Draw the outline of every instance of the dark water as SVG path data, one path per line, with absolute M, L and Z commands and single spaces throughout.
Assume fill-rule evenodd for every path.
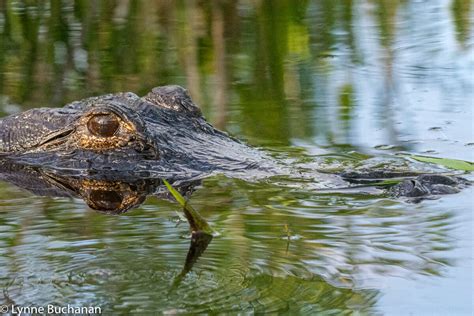
M 362 162 L 364 166 L 390 165 L 402 161 L 418 169 L 431 168 L 395 156 L 399 151 L 473 161 L 474 42 L 472 1 L 281 1 L 160 1 L 94 1 L 32 2 L 0 1 L 0 115 L 5 115 L 37 106 L 61 106 L 70 101 L 108 92 L 131 91 L 143 95 L 154 86 L 173 83 L 186 86 L 211 123 L 281 159 L 316 168 L 352 167 L 357 153 L 371 156 Z M 236 313 L 314 314 L 469 315 L 473 313 L 473 188 L 467 189 L 458 194 L 416 204 L 381 196 L 316 192 L 308 181 L 294 182 L 277 178 L 251 182 L 218 176 L 205 180 L 189 201 L 219 232 L 190 271 L 178 283 L 190 243 L 187 223 L 179 220 L 177 204 L 151 197 L 140 207 L 121 216 L 108 216 L 91 211 L 80 199 L 38 197 L 5 183 L 0 183 L 0 304 L 24 306 L 67 305 L 100 306 L 105 314 L 137 314 Z

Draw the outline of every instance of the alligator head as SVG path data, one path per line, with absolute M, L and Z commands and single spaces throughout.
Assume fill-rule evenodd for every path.
M 40 108 L 13 115 L 0 120 L 0 155 L 14 158 L 17 161 L 38 166 L 67 169 L 126 171 L 151 173 L 155 176 L 182 176 L 188 178 L 214 172 L 237 172 L 250 169 L 263 170 L 270 167 L 268 160 L 264 158 L 262 153 L 243 144 L 224 133 L 216 129 L 203 118 L 199 109 L 191 100 L 185 89 L 178 86 L 165 86 L 155 88 L 143 98 L 131 93 L 119 93 L 90 98 L 69 104 L 62 108 Z

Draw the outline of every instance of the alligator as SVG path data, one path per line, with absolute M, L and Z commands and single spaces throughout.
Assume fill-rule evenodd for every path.
M 154 192 L 161 184 L 154 180 L 163 178 L 182 188 L 184 193 L 191 192 L 196 183 L 211 175 L 220 173 L 232 178 L 259 179 L 280 174 L 292 174 L 291 166 L 281 164 L 261 150 L 254 148 L 215 128 L 205 120 L 198 106 L 193 102 L 185 89 L 175 85 L 155 87 L 142 98 L 131 92 L 110 94 L 73 102 L 61 108 L 36 108 L 0 119 L 0 161 L 4 166 L 2 170 L 3 178 L 22 186 L 29 182 L 18 176 L 12 176 L 11 170 L 23 175 L 38 174 L 37 178 L 45 179 L 55 188 L 49 193 L 56 194 L 58 189 L 83 197 L 92 208 L 110 211 L 114 208 L 121 212 L 140 204 L 144 199 L 142 194 L 128 195 L 127 204 L 122 204 L 123 194 L 114 196 L 110 187 L 125 188 L 119 183 L 128 183 L 125 187 L 141 188 L 147 194 Z M 402 180 L 387 190 L 391 196 L 398 197 L 424 198 L 436 195 L 455 193 L 470 183 L 461 177 L 436 174 L 415 174 L 391 172 L 380 170 L 369 171 L 364 173 L 348 172 L 330 175 L 316 172 L 312 173 L 313 178 L 324 178 L 326 187 L 341 188 L 366 179 L 382 179 L 402 176 Z M 94 202 L 99 196 L 104 200 L 100 203 Z M 106 186 L 102 181 L 108 181 L 114 184 Z

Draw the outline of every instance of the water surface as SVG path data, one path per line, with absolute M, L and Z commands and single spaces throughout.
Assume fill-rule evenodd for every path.
M 397 153 L 406 152 L 474 161 L 473 151 L 474 49 L 472 1 L 280 1 L 193 2 L 169 1 L 43 2 L 37 5 L 10 1 L 0 2 L 0 116 L 39 106 L 61 106 L 73 100 L 110 92 L 131 91 L 143 95 L 156 85 L 179 84 L 186 87 L 212 124 L 284 161 L 315 168 L 350 167 L 355 163 L 342 155 L 370 155 L 362 164 L 373 167 L 398 163 Z M 3 182 L 0 187 L 0 303 L 27 306 L 60 305 L 101 306 L 105 314 L 152 312 L 175 314 L 194 312 L 208 313 L 351 314 L 444 314 L 469 315 L 473 313 L 473 189 L 416 204 L 379 195 L 316 192 L 307 179 L 290 183 L 283 177 L 251 182 L 219 176 L 206 179 L 189 200 L 220 234 L 178 284 L 190 243 L 188 225 L 179 218 L 177 204 L 151 197 L 140 207 L 120 216 L 109 216 L 91 211 L 81 199 L 39 197 Z M 431 168 L 410 162 L 411 167 Z

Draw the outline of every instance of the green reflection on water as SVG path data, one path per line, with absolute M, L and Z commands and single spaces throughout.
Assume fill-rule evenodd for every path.
M 192 203 L 223 235 L 212 241 L 205 253 L 175 291 L 168 290 L 182 270 L 188 249 L 187 228 L 175 218 L 175 205 L 151 198 L 140 208 L 120 218 L 91 213 L 81 202 L 70 199 L 36 198 L 0 183 L 0 286 L 4 291 L 3 302 L 22 304 L 99 304 L 108 312 L 157 311 L 173 313 L 238 311 L 257 312 L 350 314 L 355 311 L 372 314 L 380 312 L 377 304 L 383 293 L 383 283 L 387 276 L 405 279 L 441 276 L 454 264 L 447 252 L 455 247 L 451 231 L 457 224 L 450 209 L 409 205 L 385 199 L 346 195 L 316 195 L 297 183 L 294 189 L 282 188 L 270 181 L 254 184 L 220 178 L 210 180 L 192 197 Z M 426 12 L 418 8 L 411 12 L 412 1 L 280 1 L 106 1 L 34 2 L 0 1 L 0 114 L 40 106 L 57 106 L 92 95 L 121 91 L 145 94 L 154 86 L 173 83 L 186 86 L 212 123 L 254 143 L 270 147 L 291 145 L 294 139 L 316 142 L 346 152 L 356 147 L 351 136 L 357 111 L 366 100 L 356 75 L 362 71 L 364 81 L 374 74 L 379 85 L 374 84 L 377 122 L 389 131 L 391 143 L 405 149 L 410 145 L 400 143 L 391 107 L 397 88 L 397 73 L 422 79 L 432 76 L 415 67 L 396 69 L 397 53 L 405 48 L 399 18 L 408 15 L 414 18 Z M 472 1 L 453 0 L 449 7 L 456 40 L 466 50 L 472 33 Z M 298 237 L 287 242 L 285 224 Z M 461 105 L 458 95 L 445 97 Z M 370 16 L 371 26 L 362 24 Z M 376 29 L 366 37 L 365 29 Z
M 449 212 L 433 212 L 413 205 L 397 208 L 399 202 L 354 195 L 318 195 L 300 190 L 289 191 L 278 186 L 255 184 L 220 178 L 206 181 L 204 188 L 195 193 L 192 202 L 222 235 L 214 239 L 190 272 L 185 261 L 189 240 L 180 236 L 189 234 L 187 224 L 176 225 L 174 211 L 179 207 L 164 201 L 153 200 L 125 216 L 106 216 L 88 211 L 80 202 L 61 199 L 34 198 L 24 197 L 17 201 L 2 200 L 0 243 L 2 247 L 1 283 L 7 298 L 20 305 L 56 303 L 97 304 L 109 312 L 169 311 L 218 312 L 228 311 L 305 313 L 324 312 L 348 314 L 352 312 L 375 313 L 380 292 L 371 282 L 385 275 L 403 277 L 443 275 L 442 269 L 453 264 L 443 253 L 453 245 L 449 235 L 453 214 Z M 287 240 L 284 228 L 286 223 L 299 238 Z M 2 186 L 2 193 L 17 195 L 13 188 Z M 181 279 L 183 271 L 189 272 Z

